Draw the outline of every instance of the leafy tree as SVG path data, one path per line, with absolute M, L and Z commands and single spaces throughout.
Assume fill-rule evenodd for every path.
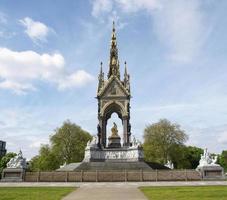
M 79 126 L 69 121 L 65 121 L 67 122 L 64 122 L 63 126 L 59 128 L 56 130 L 54 135 L 50 138 L 52 146 L 54 153 L 58 155 L 60 159 L 67 163 L 75 162 L 79 162 L 83 160 L 84 155 L 84 151 L 88 140 L 91 140 L 91 137 L 89 133 L 85 131 Z
M 29 162 L 29 163 L 27 171 L 39 171 L 40 163 L 39 165 L 39 160 L 40 156 L 38 155 L 36 156 L 34 156 Z
M 181 130 L 179 125 L 177 124 L 173 124 L 169 121 L 166 119 L 162 119 L 157 123 L 155 123 L 146 127 L 144 131 L 144 146 L 143 144 L 144 150 L 145 160 L 147 161 L 158 162 L 164 164 L 166 163 L 168 159 L 172 160 L 171 156 L 175 155 L 179 152 L 178 149 L 181 146 L 187 141 L 188 137 L 183 130 Z
M 56 129 L 54 134 L 50 138 L 50 145 L 44 145 L 40 148 L 39 155 L 32 158 L 29 164 L 29 169 L 32 171 L 39 171 L 37 170 L 46 171 L 58 169 L 61 164 L 65 163 L 79 162 L 83 160 L 84 155 L 84 151 L 88 140 L 91 140 L 91 136 L 88 132 L 84 131 L 81 127 L 69 121 L 65 121 L 61 127 Z
M 225 170 L 226 172 L 227 170 L 227 150 L 223 150 L 220 156 L 219 157 L 219 163 Z
M 200 148 L 191 146 L 179 145 L 171 152 L 170 158 L 171 156 L 172 161 L 174 164 L 175 168 L 193 169 L 195 169 L 199 164 L 200 156 L 203 152 L 204 151 Z
M 29 170 L 34 171 L 49 171 L 54 170 L 58 168 L 59 168 L 61 162 L 58 157 L 58 155 L 54 154 L 54 153 L 50 147 L 49 145 L 42 145 L 39 151 L 39 155 L 32 158 L 29 164 Z
M 2 158 L 0 162 L 0 173 L 5 167 L 6 169 L 7 164 L 10 160 L 12 158 L 16 156 L 18 154 L 11 152 L 8 153 L 4 156 Z

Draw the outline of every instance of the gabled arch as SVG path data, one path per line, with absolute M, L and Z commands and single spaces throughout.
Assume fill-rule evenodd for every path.
M 118 115 L 118 117 L 122 120 L 125 115 L 126 117 L 127 113 L 125 110 L 124 106 L 120 103 L 116 101 L 112 101 L 108 103 L 102 108 L 101 113 L 101 115 L 107 120 L 111 117 L 112 113 L 116 112 Z

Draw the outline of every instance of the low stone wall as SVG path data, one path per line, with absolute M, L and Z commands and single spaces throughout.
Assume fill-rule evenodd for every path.
M 57 171 L 49 172 L 26 172 L 25 174 L 24 181 L 29 182 L 114 182 L 137 181 L 184 181 L 201 180 L 201 176 L 197 171 L 193 170 L 162 170 L 144 171 L 91 171 L 69 172 L 55 172 Z

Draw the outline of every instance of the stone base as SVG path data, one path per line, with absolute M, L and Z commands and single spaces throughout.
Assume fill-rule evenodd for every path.
M 217 165 L 209 165 L 205 166 L 198 166 L 196 170 L 199 171 L 203 179 L 223 179 L 224 177 L 224 170 L 221 166 Z
M 121 148 L 121 143 L 120 142 L 121 138 L 119 137 L 110 137 L 109 136 L 108 141 L 109 139 L 108 148 Z
M 3 169 L 1 182 L 19 182 L 23 181 L 25 171 L 24 169 L 12 168 L 5 168 L 7 169 Z
M 124 162 L 110 161 L 107 161 L 103 162 L 90 162 L 72 163 L 62 168 L 57 170 L 58 171 L 82 171 L 80 170 L 87 171 L 97 171 L 95 170 L 102 171 L 106 171 L 111 170 L 109 171 L 115 170 L 119 171 L 130 170 L 152 170 L 152 169 L 147 163 L 143 161 L 135 162 L 128 162 L 122 161 Z
M 114 148 L 103 149 L 93 147 L 85 149 L 85 154 L 83 162 L 88 162 L 97 161 L 95 162 L 101 161 L 99 162 L 108 161 L 122 161 L 132 162 L 143 161 L 143 152 L 142 148 L 138 147 Z

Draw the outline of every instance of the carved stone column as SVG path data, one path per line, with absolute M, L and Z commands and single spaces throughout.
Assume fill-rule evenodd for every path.
M 128 121 L 127 117 L 124 117 L 123 120 L 123 146 L 128 146 Z

